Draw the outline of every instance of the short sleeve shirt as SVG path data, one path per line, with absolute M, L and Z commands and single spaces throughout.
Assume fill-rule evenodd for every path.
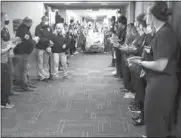
M 156 75 L 163 74 L 172 75 L 176 73 L 177 68 L 177 64 L 178 50 L 179 47 L 177 37 L 172 28 L 168 23 L 165 23 L 157 32 L 152 40 L 150 45 L 152 50 L 153 58 L 154 61 L 159 59 L 164 58 L 168 59 L 168 63 L 166 68 L 165 69 L 162 73 L 158 72 L 154 72 L 152 71 L 153 74 L 158 74 Z

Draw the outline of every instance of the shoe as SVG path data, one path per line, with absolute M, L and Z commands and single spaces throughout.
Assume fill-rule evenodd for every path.
M 1 109 L 2 108 L 10 109 L 14 107 L 14 104 L 8 104 L 8 103 L 4 106 L 5 105 L 1 105 Z
M 45 79 L 42 79 L 39 81 L 48 82 L 48 79 L 46 77 Z
M 37 88 L 37 87 L 30 84 L 27 86 L 30 88 Z
M 121 78 L 117 75 L 112 75 L 116 78 Z
M 1 105 L 1 108 L 5 108 L 5 106 Z
M 128 98 L 133 99 L 135 98 L 135 95 L 133 93 L 129 92 L 125 94 L 124 97 L 124 98 Z
M 147 136 L 143 135 L 142 134 L 142 138 L 147 138 Z
M 136 120 L 140 118 L 140 115 L 136 116 L 132 116 L 132 120 Z
M 144 125 L 144 120 L 141 116 L 137 119 L 133 120 L 133 125 L 137 126 L 141 126 Z
M 111 63 L 108 67 L 114 67 Z
M 9 95 L 14 96 L 20 95 L 20 93 L 18 92 L 13 92 Z
M 117 71 L 113 71 L 112 74 L 115 75 L 117 74 Z
M 28 88 L 30 87 L 26 87 L 22 88 L 23 90 L 29 92 L 33 92 L 35 90 Z
M 68 76 L 63 76 L 63 79 L 68 79 Z
M 134 104 L 136 105 L 130 105 L 128 108 L 129 111 L 132 112 L 137 113 L 141 113 L 141 110 L 139 104 Z

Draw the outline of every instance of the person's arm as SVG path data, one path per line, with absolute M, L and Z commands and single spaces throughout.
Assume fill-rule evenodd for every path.
M 7 48 L 3 49 L 1 49 L 1 54 L 7 53 L 11 48 L 9 45 Z
M 168 59 L 167 58 L 163 58 L 155 61 L 141 61 L 140 65 L 141 63 L 141 67 L 142 66 L 145 68 L 155 71 L 162 72 L 164 71 L 168 63 Z

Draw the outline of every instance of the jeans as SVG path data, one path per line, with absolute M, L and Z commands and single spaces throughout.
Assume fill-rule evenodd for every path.
M 1 105 L 5 106 L 8 102 L 9 104 L 9 96 L 11 92 L 11 87 L 12 83 L 11 82 L 11 78 L 10 71 L 8 63 L 1 63 Z
M 27 87 L 28 85 L 28 62 L 29 54 L 24 54 L 20 55 L 16 55 L 16 65 L 14 66 L 15 76 L 15 80 L 19 82 L 20 82 L 20 86 L 23 87 Z
M 62 52 L 60 53 L 53 53 L 53 65 L 52 74 L 53 72 L 52 76 L 54 77 L 58 77 L 58 70 L 59 66 L 59 62 L 60 60 L 63 68 L 63 75 L 66 76 L 67 76 L 67 57 L 65 53 L 66 52 Z
M 46 79 L 50 77 L 50 67 L 49 63 L 50 55 L 46 50 L 37 49 L 37 67 L 38 75 L 40 79 L 41 80 Z

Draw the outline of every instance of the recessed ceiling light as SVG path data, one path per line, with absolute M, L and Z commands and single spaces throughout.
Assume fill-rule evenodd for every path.
M 70 5 L 72 3 L 70 2 L 65 2 L 64 5 Z
M 108 3 L 101 3 L 101 5 L 108 5 Z

